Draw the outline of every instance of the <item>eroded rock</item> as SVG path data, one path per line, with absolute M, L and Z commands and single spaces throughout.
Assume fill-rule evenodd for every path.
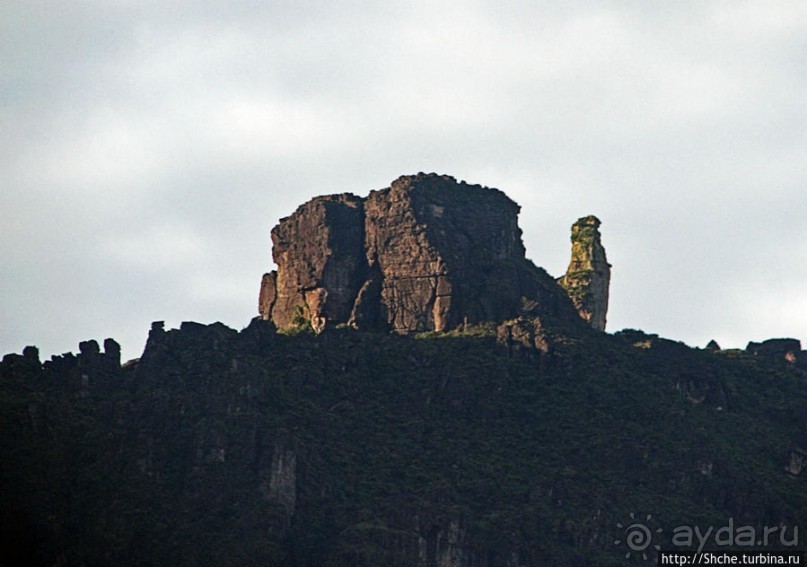
M 486 321 L 503 321 L 518 316 L 524 301 L 534 302 L 541 316 L 577 319 L 565 293 L 550 276 L 527 260 L 517 221 L 519 206 L 499 190 L 455 181 L 451 176 L 420 174 L 397 178 L 389 188 L 371 192 L 366 199 L 347 194 L 318 197 L 303 205 L 272 230 L 273 255 L 278 271 L 264 275 L 259 298 L 260 317 L 274 322 L 279 329 L 310 328 L 317 332 L 334 325 L 344 324 L 363 329 L 385 329 L 401 333 L 449 330 L 465 324 Z
M 606 326 L 611 266 L 607 261 L 605 250 L 601 243 L 601 236 L 599 231 L 600 221 L 597 217 L 590 215 L 580 219 L 572 225 L 571 241 L 572 245 L 571 259 L 566 274 L 557 281 L 566 291 L 583 319 L 587 321 L 595 329 L 604 331 Z
M 319 332 L 330 321 L 345 323 L 349 319 L 356 296 L 364 280 L 363 225 L 363 199 L 350 194 L 341 194 L 315 198 L 297 209 L 290 217 L 285 218 L 272 230 L 273 258 L 278 267 L 277 272 L 265 275 L 262 281 L 259 304 L 261 317 L 273 321 L 280 329 L 310 325 Z
M 524 316 L 502 323 L 497 329 L 497 343 L 507 349 L 508 356 L 514 356 L 519 355 L 526 356 L 549 353 L 551 349 L 550 342 L 544 330 L 539 317 L 530 318 Z
M 789 451 L 787 464 L 784 470 L 794 476 L 799 476 L 807 466 L 807 451 L 796 448 L 794 448 Z

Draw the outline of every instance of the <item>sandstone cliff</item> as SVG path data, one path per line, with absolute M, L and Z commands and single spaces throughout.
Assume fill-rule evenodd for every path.
M 284 219 L 272 230 L 273 258 L 278 267 L 278 271 L 264 276 L 260 296 L 260 313 L 264 319 L 271 319 L 281 328 L 288 328 L 306 321 L 317 331 L 322 331 L 327 321 L 347 322 L 365 270 L 363 255 L 363 200 L 351 194 L 343 194 L 315 198 L 302 206 L 292 215 Z
M 318 197 L 301 206 L 272 230 L 273 258 L 279 269 L 263 276 L 259 302 L 259 315 L 284 330 L 309 326 L 319 333 L 328 326 L 346 324 L 359 329 L 385 329 L 400 333 L 447 330 L 484 321 L 502 321 L 526 314 L 577 324 L 578 319 L 565 293 L 547 273 L 527 260 L 517 220 L 519 206 L 499 190 L 460 182 L 449 176 L 422 174 L 397 178 L 389 188 L 371 192 L 367 199 L 348 194 Z
M 599 230 L 600 222 L 596 216 L 585 216 L 573 224 L 571 237 L 572 245 L 571 259 L 566 274 L 557 281 L 567 292 L 582 318 L 597 330 L 605 331 L 610 279 L 610 265 L 607 261 Z

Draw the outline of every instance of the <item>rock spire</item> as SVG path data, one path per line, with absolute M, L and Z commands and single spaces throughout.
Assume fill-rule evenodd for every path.
M 595 329 L 604 331 L 606 326 L 611 266 L 607 261 L 605 250 L 601 243 L 601 236 L 599 231 L 600 221 L 597 217 L 590 215 L 579 219 L 572 225 L 571 232 L 572 247 L 570 264 L 565 275 L 557 281 L 565 289 L 578 311 L 579 315 Z

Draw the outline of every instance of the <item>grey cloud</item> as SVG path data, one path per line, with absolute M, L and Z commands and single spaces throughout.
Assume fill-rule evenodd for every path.
M 793 259 L 807 256 L 804 156 L 807 149 L 807 79 L 800 69 L 807 47 L 807 15 L 801 2 L 547 3 L 519 2 L 234 2 L 94 2 L 4 3 L 0 17 L 0 125 L 0 206 L 2 210 L 2 352 L 37 343 L 48 354 L 74 348 L 79 339 L 115 335 L 123 344 L 125 357 L 139 354 L 151 319 L 222 321 L 238 329 L 254 314 L 257 281 L 271 265 L 268 231 L 276 221 L 315 194 L 348 191 L 364 194 L 407 172 L 436 171 L 501 188 L 520 202 L 528 255 L 557 275 L 566 268 L 569 224 L 586 213 L 599 215 L 614 272 L 610 328 L 639 327 L 699 345 L 712 338 L 734 347 L 770 335 L 793 335 L 807 342 L 805 267 Z

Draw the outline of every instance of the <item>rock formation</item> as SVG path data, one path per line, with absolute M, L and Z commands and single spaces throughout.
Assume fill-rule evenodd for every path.
M 571 259 L 566 274 L 557 281 L 567 292 L 582 318 L 597 330 L 605 331 L 610 278 L 610 265 L 607 261 L 605 251 L 601 243 L 601 236 L 599 230 L 600 222 L 598 218 L 590 215 L 580 219 L 572 225 L 571 241 L 572 245 Z
M 548 338 L 544 332 L 540 318 L 536 317 L 532 319 L 526 316 L 522 316 L 516 319 L 504 322 L 497 327 L 497 343 L 507 350 L 508 356 L 512 357 L 517 354 L 528 356 L 551 353 L 551 346 Z
M 349 194 L 318 197 L 301 206 L 272 230 L 273 258 L 279 269 L 263 276 L 259 300 L 260 317 L 272 321 L 281 329 L 310 327 L 319 333 L 328 326 L 345 324 L 362 329 L 381 328 L 403 333 L 432 330 L 442 331 L 483 321 L 503 321 L 523 314 L 523 305 L 528 304 L 542 317 L 577 320 L 566 295 L 546 273 L 526 259 L 517 218 L 520 207 L 499 190 L 460 182 L 449 176 L 422 174 L 397 178 L 387 189 L 374 191 L 365 199 Z
M 788 461 L 785 470 L 793 476 L 798 476 L 807 466 L 807 452 L 796 448 L 789 450 Z
M 278 267 L 277 271 L 263 276 L 260 297 L 260 312 L 263 318 L 273 320 L 280 329 L 308 323 L 318 332 L 324 328 L 327 321 L 344 322 L 348 320 L 365 271 L 363 248 L 364 226 L 363 200 L 351 194 L 343 194 L 315 198 L 302 206 L 292 215 L 284 219 L 272 230 L 273 258 Z
M 776 338 L 766 340 L 760 343 L 754 342 L 749 342 L 745 350 L 754 355 L 758 356 L 783 359 L 791 363 L 795 363 L 798 359 L 801 352 L 801 344 L 799 340 L 791 338 Z

